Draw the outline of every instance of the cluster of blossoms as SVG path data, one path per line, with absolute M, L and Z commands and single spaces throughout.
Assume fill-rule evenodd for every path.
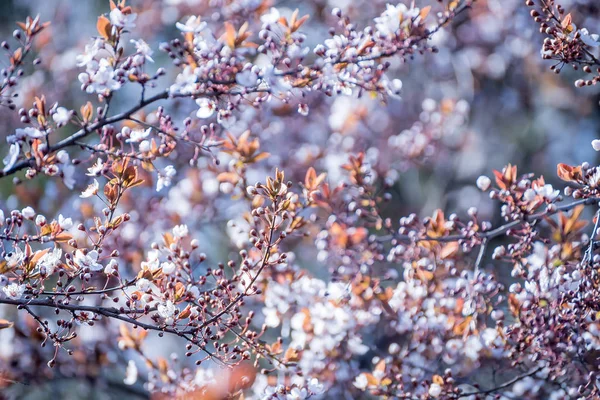
M 587 77 L 575 81 L 575 87 L 583 87 L 597 84 L 600 80 L 600 65 L 597 58 L 600 45 L 600 34 L 590 32 L 587 28 L 577 28 L 570 13 L 566 14 L 564 7 L 552 0 L 529 0 L 525 3 L 532 8 L 531 15 L 540 26 L 540 31 L 548 35 L 544 42 L 541 52 L 544 59 L 557 61 L 550 68 L 559 73 L 565 65 L 570 65 L 576 70 L 581 68 Z
M 162 17 L 179 37 L 158 45 L 142 34 L 154 21 L 148 8 L 134 8 L 120 0 L 98 17 L 95 36 L 64 58 L 73 58 L 71 76 L 81 84 L 73 96 L 41 91 L 14 98 L 28 81 L 25 67 L 28 54 L 43 51 L 51 35 L 39 18 L 28 18 L 13 35 L 19 46 L 2 43 L 10 58 L 0 85 L 1 102 L 17 125 L 7 135 L 1 181 L 13 180 L 12 194 L 0 202 L 0 387 L 21 394 L 18 382 L 38 384 L 65 378 L 90 381 L 116 391 L 169 398 L 238 398 L 291 400 L 312 398 L 475 399 L 594 399 L 600 397 L 600 256 L 598 252 L 600 165 L 559 163 L 555 177 L 521 174 L 511 163 L 487 176 L 461 174 L 457 159 L 473 146 L 478 109 L 446 86 L 413 94 L 410 80 L 400 78 L 403 69 L 438 56 L 438 45 L 461 46 L 464 11 L 473 9 L 474 21 L 482 18 L 474 0 L 397 3 L 310 1 L 294 11 L 277 2 L 223 0 L 200 5 L 198 15 L 185 15 L 196 6 L 194 0 L 170 0 Z M 574 25 L 572 16 L 553 0 L 525 1 L 545 38 L 541 58 L 556 60 L 555 71 L 568 64 L 594 74 L 598 36 Z M 448 182 L 465 178 L 468 194 L 442 208 L 456 208 L 456 213 L 443 212 L 436 200 L 415 211 L 409 203 L 427 174 Z M 600 78 L 594 75 L 575 86 L 593 86 Z M 430 197 L 441 197 L 445 188 L 432 187 Z M 305 16 L 305 7 L 321 10 Z M 362 12 L 376 5 L 375 15 Z M 591 149 L 600 150 L 598 138 Z

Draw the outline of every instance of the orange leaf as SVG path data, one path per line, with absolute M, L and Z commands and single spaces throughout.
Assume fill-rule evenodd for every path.
M 455 326 L 453 332 L 457 335 L 466 335 L 468 331 L 469 324 L 471 323 L 472 317 L 468 315 L 462 322 Z
M 177 316 L 177 319 L 181 320 L 189 317 L 191 313 L 191 306 L 189 303 L 184 310 L 180 312 Z
M 22 48 L 18 48 L 13 54 L 10 59 L 12 65 L 16 65 L 21 62 L 22 56 Z
M 99 34 L 106 39 L 110 39 L 111 35 L 112 27 L 108 18 L 104 16 L 100 16 L 98 19 L 97 24 L 97 29 Z
M 384 372 L 386 368 L 386 365 L 385 360 L 380 360 L 375 367 L 375 369 L 374 370 L 378 372 Z
M 14 325 L 13 323 L 9 321 L 4 319 L 0 319 L 0 330 L 10 328 Z
M 561 26 L 566 33 L 570 33 L 573 31 L 572 18 L 571 14 L 570 13 L 566 15 L 561 23 Z
M 163 234 L 163 239 L 165 244 L 167 248 L 171 246 L 170 245 L 174 243 L 174 239 L 172 235 L 168 232 L 167 232 Z
M 225 32 L 224 36 L 225 42 L 230 48 L 235 48 L 236 31 L 235 30 L 234 26 L 229 22 L 224 22 L 225 28 Z
M 85 121 L 83 122 L 88 122 L 91 120 L 93 113 L 93 108 L 92 103 L 88 101 L 85 105 L 80 108 L 80 112 L 83 120 Z
M 66 242 L 73 238 L 73 236 L 67 233 L 62 233 L 54 237 L 54 241 L 57 242 Z
M 511 293 L 510 295 L 509 293 L 508 300 L 509 308 L 512 314 L 518 317 L 520 313 L 520 304 L 518 300 L 515 295 Z
M 458 242 L 452 242 L 445 244 L 440 253 L 440 257 L 443 259 L 446 259 L 456 255 L 459 249 L 459 245 Z
M 50 249 L 48 248 L 39 251 L 34 254 L 31 260 L 31 263 L 36 264 L 42 256 L 49 252 Z
M 290 347 L 286 351 L 284 357 L 284 361 L 287 362 L 296 362 L 300 360 L 300 353 L 296 350 Z
M 559 163 L 557 166 L 557 174 L 559 178 L 565 181 L 570 182 L 578 181 L 582 179 L 581 168 L 580 166 L 576 167 L 573 167 L 563 163 Z

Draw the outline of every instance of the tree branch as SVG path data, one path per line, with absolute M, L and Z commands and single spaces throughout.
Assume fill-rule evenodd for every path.
M 524 374 L 518 376 L 498 386 L 491 389 L 459 394 L 455 398 L 457 399 L 477 395 L 481 395 L 490 394 L 501 390 L 509 387 L 522 380 L 526 378 L 534 375 L 543 369 L 545 367 L 539 367 Z
M 78 131 L 67 138 L 64 139 L 48 149 L 48 154 L 70 146 L 75 145 L 77 141 L 85 137 L 94 131 L 101 128 L 106 125 L 123 120 L 145 107 L 155 102 L 169 97 L 169 92 L 165 90 L 141 102 L 129 110 L 111 117 L 104 118 L 90 125 L 85 126 Z M 10 168 L 4 171 L 0 171 L 0 178 L 11 175 L 18 171 L 31 166 L 35 158 L 31 157 L 17 163 Z
M 482 240 L 490 240 L 504 234 L 509 230 L 527 222 L 534 222 L 561 212 L 569 211 L 577 206 L 582 205 L 586 206 L 600 203 L 600 198 L 593 197 L 575 201 L 570 203 L 554 207 L 550 209 L 529 215 L 525 215 L 522 219 L 515 220 L 488 231 L 482 232 L 477 232 L 476 236 Z M 427 241 L 434 241 L 442 243 L 454 242 L 462 240 L 469 239 L 464 235 L 451 235 L 439 237 L 433 237 L 427 236 L 415 238 L 409 235 L 404 235 L 397 234 L 381 236 L 376 240 L 383 242 L 394 239 L 400 242 L 409 243 Z

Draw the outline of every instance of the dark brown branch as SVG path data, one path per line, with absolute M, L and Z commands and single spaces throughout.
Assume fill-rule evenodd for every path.
M 47 307 L 74 312 L 90 312 L 110 318 L 117 319 L 145 329 L 171 333 L 181 337 L 186 337 L 185 335 L 195 333 L 196 330 L 180 331 L 173 328 L 166 327 L 162 327 L 145 323 L 124 314 L 144 314 L 145 310 L 122 310 L 112 307 L 90 306 L 76 304 L 76 305 L 53 301 L 52 299 L 12 299 L 4 298 L 0 300 L 0 304 L 9 304 L 22 307 L 31 306 L 38 306 Z
M 94 131 L 101 128 L 106 125 L 120 121 L 127 118 L 136 112 L 149 105 L 155 102 L 169 97 L 168 91 L 163 91 L 145 100 L 127 111 L 108 118 L 104 118 L 90 125 L 84 127 L 72 135 L 66 138 L 49 148 L 48 153 L 51 153 L 70 146 L 75 145 L 77 141 L 85 137 Z M 30 158 L 19 162 L 6 171 L 0 171 L 0 178 L 13 174 L 18 171 L 31 166 L 35 158 Z
M 232 307 L 245 297 L 248 296 L 249 291 L 267 265 L 270 256 L 270 252 L 274 244 L 273 241 L 273 234 L 275 230 L 275 225 L 276 219 L 272 217 L 272 221 L 270 226 L 269 239 L 260 266 L 257 271 L 256 274 L 249 283 L 248 286 L 243 293 L 238 294 L 224 309 L 202 324 L 199 329 L 201 329 L 207 326 L 216 321 L 222 316 L 231 310 Z M 276 203 L 274 203 L 273 207 L 276 208 Z
M 477 395 L 482 395 L 494 393 L 501 390 L 509 387 L 522 380 L 526 378 L 534 375 L 543 369 L 543 367 L 539 367 L 524 374 L 518 376 L 498 386 L 491 389 L 483 390 L 472 392 L 464 393 L 460 394 L 455 397 L 457 399 Z
M 476 233 L 476 237 L 482 240 L 488 240 L 501 236 L 511 229 L 519 226 L 524 223 L 529 223 L 538 221 L 546 217 L 554 215 L 560 212 L 570 211 L 577 206 L 582 205 L 591 205 L 600 203 L 600 198 L 594 197 L 575 201 L 568 204 L 557 206 L 529 215 L 525 215 L 520 219 L 510 222 L 488 231 Z M 377 241 L 383 242 L 391 240 L 395 240 L 400 242 L 409 243 L 427 241 L 435 241 L 443 243 L 454 242 L 469 239 L 463 235 L 451 235 L 439 237 L 433 237 L 427 236 L 415 238 L 409 235 L 403 235 L 397 234 L 378 237 Z

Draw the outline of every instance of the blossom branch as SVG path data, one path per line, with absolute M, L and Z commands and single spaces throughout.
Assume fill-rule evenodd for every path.
M 515 220 L 490 230 L 475 233 L 475 237 L 481 240 L 489 240 L 503 235 L 508 231 L 525 223 L 530 223 L 538 221 L 561 212 L 569 211 L 580 205 L 593 205 L 600 202 L 600 198 L 593 197 L 574 201 L 570 203 L 556 206 L 556 205 L 549 206 L 543 211 L 529 215 L 525 215 Z M 434 237 L 425 235 L 421 236 L 403 235 L 396 234 L 392 236 L 390 235 L 378 237 L 377 240 L 383 242 L 394 240 L 401 242 L 410 242 L 431 241 L 444 243 L 453 242 L 469 239 L 467 235 L 450 235 L 438 237 Z
M 545 367 L 538 367 L 526 373 L 519 375 L 508 381 L 500 385 L 490 389 L 484 390 L 475 391 L 475 392 L 462 393 L 453 398 L 460 398 L 481 395 L 485 395 L 497 392 L 510 387 L 516 383 L 526 378 L 533 376 L 542 370 Z
M 78 141 L 84 138 L 93 132 L 107 125 L 124 120 L 143 108 L 160 100 L 166 99 L 170 96 L 167 91 L 163 91 L 145 100 L 139 104 L 124 112 L 110 117 L 104 117 L 94 123 L 84 127 L 67 138 L 60 141 L 48 149 L 48 153 L 56 152 L 62 149 L 70 146 L 77 145 Z M 0 172 L 0 178 L 11 175 L 25 168 L 32 166 L 35 159 L 32 157 L 28 159 L 20 161 L 11 167 Z

